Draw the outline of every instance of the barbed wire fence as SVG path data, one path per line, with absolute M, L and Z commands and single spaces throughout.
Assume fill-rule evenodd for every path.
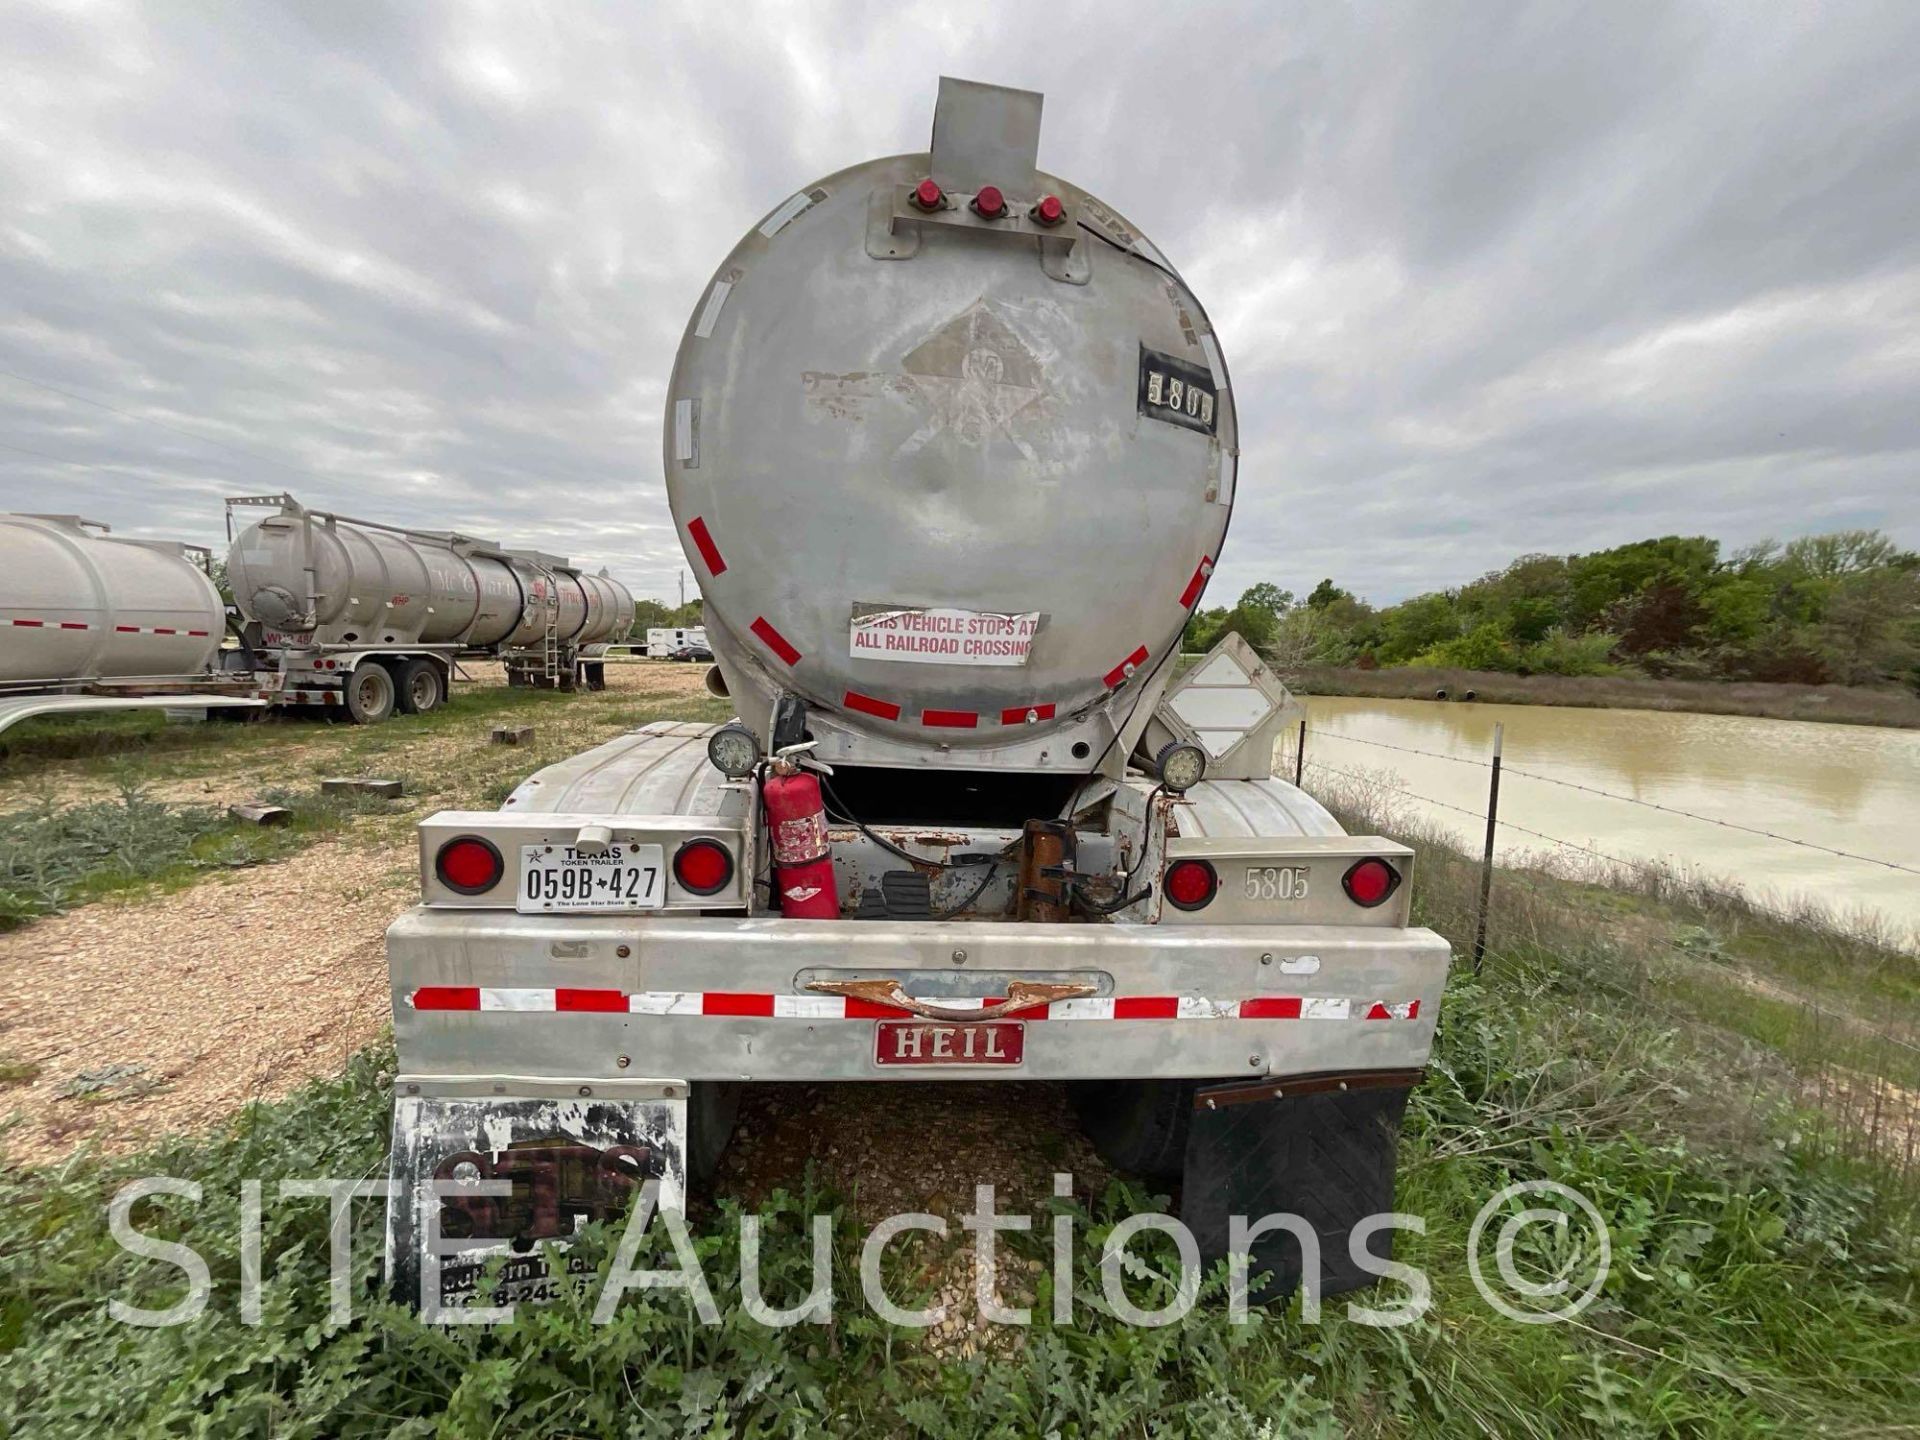
M 1449 938 L 1485 984 L 1539 985 L 1542 956 L 1590 990 L 1657 1020 L 1677 1042 L 1701 1045 L 1703 1063 L 1724 1068 L 1725 1095 L 1745 1091 L 1742 1142 L 1759 1143 L 1779 1125 L 1781 1106 L 1816 1119 L 1820 1132 L 1802 1138 L 1855 1154 L 1869 1151 L 1909 1178 L 1920 1177 L 1920 1028 L 1863 1011 L 1878 996 L 1882 1012 L 1910 994 L 1880 972 L 1899 973 L 1898 943 L 1885 934 L 1859 934 L 1840 917 L 1820 912 L 1774 913 L 1704 865 L 1684 871 L 1675 860 L 1617 853 L 1524 826 L 1500 815 L 1501 780 L 1556 786 L 1844 860 L 1920 876 L 1914 866 L 1506 764 L 1500 730 L 1486 759 L 1467 757 L 1334 732 L 1314 732 L 1314 741 L 1359 745 L 1477 768 L 1487 776 L 1486 804 L 1481 809 L 1409 788 L 1396 770 L 1370 770 L 1307 756 L 1308 730 L 1304 721 L 1275 768 L 1344 814 L 1382 828 L 1415 832 L 1423 866 L 1451 871 L 1442 884 L 1417 886 L 1425 921 Z M 1584 913 L 1570 930 L 1570 886 L 1629 891 L 1657 903 L 1646 912 Z M 1455 832 L 1435 825 L 1435 811 L 1485 828 L 1477 856 Z M 1737 949 L 1747 933 L 1762 934 L 1772 963 L 1759 967 Z M 1864 982 L 1856 992 L 1837 993 L 1817 982 L 1837 972 Z M 1500 840 L 1524 836 L 1529 846 L 1501 851 Z M 1408 820 L 1407 804 L 1427 808 Z

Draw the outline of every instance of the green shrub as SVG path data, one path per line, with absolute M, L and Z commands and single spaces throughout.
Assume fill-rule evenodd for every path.
M 1520 650 L 1519 664 L 1522 668 L 1538 673 L 1571 676 L 1603 675 L 1617 673 L 1621 668 L 1610 661 L 1616 637 L 1604 631 L 1575 635 L 1557 627 L 1547 631 L 1542 638 Z

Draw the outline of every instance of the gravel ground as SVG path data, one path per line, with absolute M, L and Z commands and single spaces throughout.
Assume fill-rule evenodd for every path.
M 383 930 L 414 898 L 411 847 L 324 842 L 279 864 L 221 875 L 182 891 L 131 902 L 99 902 L 0 937 L 0 1044 L 11 1061 L 38 1068 L 33 1080 L 0 1091 L 0 1111 L 14 1117 L 3 1141 L 7 1162 L 32 1164 L 56 1159 L 85 1142 L 113 1151 L 136 1149 L 162 1134 L 195 1129 L 251 1100 L 281 1097 L 311 1078 L 337 1072 L 351 1054 L 376 1040 L 389 1020 Z
M 1098 1196 L 1114 1176 L 1078 1128 L 1063 1085 L 1044 1082 L 876 1083 L 750 1085 L 743 1096 L 737 1129 L 714 1180 L 714 1189 L 753 1209 L 777 1188 L 798 1195 L 810 1165 L 816 1181 L 847 1197 L 862 1231 L 890 1214 L 925 1212 L 949 1221 L 945 1238 L 914 1232 L 893 1243 L 909 1258 L 912 1278 L 945 1313 L 920 1339 L 933 1353 L 964 1358 L 985 1349 L 1004 1350 L 1023 1343 L 1024 1329 L 985 1322 L 977 1304 L 974 1238 L 958 1221 L 975 1208 L 975 1185 L 991 1184 L 996 1212 L 1032 1216 L 1034 1233 L 1047 1236 L 1051 1221 L 1042 1206 L 1052 1196 L 1055 1174 L 1070 1175 L 1073 1194 L 1085 1205 Z M 998 1303 L 1008 1308 L 1031 1307 L 1040 1265 L 1011 1254 L 1004 1243 L 996 1247 Z M 903 1289 L 895 1298 L 905 1305 L 917 1302 Z

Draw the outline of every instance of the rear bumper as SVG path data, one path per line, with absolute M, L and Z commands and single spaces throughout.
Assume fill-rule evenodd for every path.
M 389 927 L 388 946 L 400 1080 L 425 1094 L 471 1092 L 476 1081 L 629 1082 L 652 1076 L 691 1080 L 818 1080 L 1200 1078 L 1419 1068 L 1428 1060 L 1449 960 L 1447 942 L 1424 929 L 821 921 L 676 915 L 551 917 L 416 907 Z M 1010 980 L 1088 984 L 1093 994 L 1010 1017 L 1025 1023 L 1021 1063 L 885 1066 L 876 1063 L 876 1021 L 891 1012 L 807 989 L 808 981 L 898 978 L 909 994 L 952 1005 L 1003 995 Z

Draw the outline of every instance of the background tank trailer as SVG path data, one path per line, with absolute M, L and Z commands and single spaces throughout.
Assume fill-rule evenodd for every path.
M 539 551 L 510 549 L 454 532 L 433 532 L 387 525 L 305 508 L 288 495 L 229 498 L 229 515 L 267 507 L 272 512 L 244 527 L 233 540 L 227 558 L 227 577 L 242 618 L 241 647 L 262 669 L 278 676 L 280 692 L 308 703 L 339 704 L 359 723 L 374 723 L 397 708 L 408 714 L 432 710 L 446 698 L 456 658 L 493 657 L 504 662 L 509 685 L 571 690 L 578 684 L 603 688 L 605 646 L 624 639 L 633 626 L 633 600 L 625 585 Z
M 240 710 L 299 705 L 335 707 L 362 724 L 443 704 L 460 658 L 499 659 L 511 684 L 563 689 L 604 686 L 604 652 L 632 629 L 633 598 L 621 583 L 536 550 L 512 550 L 457 534 L 406 529 L 306 509 L 288 495 L 232 498 L 228 512 L 270 510 L 233 539 L 226 565 L 240 619 L 233 625 L 206 568 L 210 555 L 198 546 L 111 537 L 107 526 L 75 516 L 0 513 L 0 730 L 35 715 L 132 708 Z

